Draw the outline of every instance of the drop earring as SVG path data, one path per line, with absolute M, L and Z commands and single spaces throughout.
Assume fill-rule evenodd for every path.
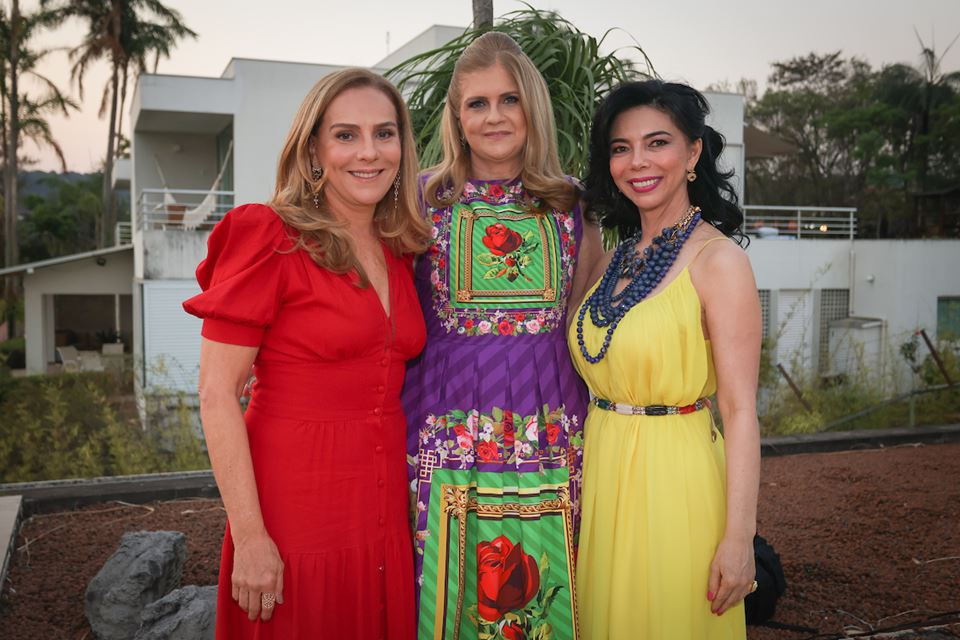
M 686 174 L 686 178 L 688 182 L 692 183 L 693 182 L 697 179 L 697 175 L 692 169 L 688 169 Z

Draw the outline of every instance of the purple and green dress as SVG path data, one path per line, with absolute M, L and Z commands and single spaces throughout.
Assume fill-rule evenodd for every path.
M 427 328 L 426 349 L 408 367 L 402 399 L 409 424 L 408 447 L 414 506 L 419 638 L 543 638 L 577 638 L 574 577 L 583 435 L 588 395 L 571 362 L 565 337 L 566 308 L 582 233 L 581 211 L 538 210 L 539 201 L 530 201 L 519 179 L 508 181 L 468 181 L 459 202 L 447 208 L 425 210 L 433 228 L 433 243 L 416 267 L 415 281 Z

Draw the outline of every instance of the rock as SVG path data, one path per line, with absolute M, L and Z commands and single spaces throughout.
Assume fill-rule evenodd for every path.
M 174 591 L 154 603 L 147 605 L 141 616 L 142 625 L 134 640 L 213 640 L 214 636 L 217 590 L 216 586 L 199 587 L 189 586 Z
M 141 614 L 147 605 L 161 598 L 179 586 L 186 557 L 186 536 L 179 532 L 138 532 L 124 534 L 118 548 L 88 585 L 85 600 L 85 613 L 97 640 L 130 640 L 141 626 Z

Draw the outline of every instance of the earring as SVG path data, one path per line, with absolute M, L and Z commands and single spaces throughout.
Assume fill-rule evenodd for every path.
M 312 172 L 312 177 L 314 181 L 319 181 L 323 176 L 324 172 L 322 168 L 320 167 L 313 166 L 311 170 Z
M 697 179 L 697 175 L 692 169 L 688 169 L 686 174 L 686 178 L 688 182 L 692 183 L 693 182 Z
M 401 179 L 401 172 L 402 171 L 398 170 L 394 183 L 393 187 L 394 203 L 394 211 L 397 211 L 398 209 L 399 192 Z
M 318 209 L 320 208 L 320 196 L 319 191 L 313 194 L 313 198 L 312 199 L 314 207 Z

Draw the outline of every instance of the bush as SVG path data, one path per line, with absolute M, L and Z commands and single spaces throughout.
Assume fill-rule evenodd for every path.
M 188 408 L 168 423 L 167 429 L 144 431 L 135 417 L 124 417 L 109 399 L 121 385 L 111 373 L 87 373 L 40 376 L 18 379 L 0 378 L 0 477 L 2 483 L 189 470 L 209 467 L 202 441 L 194 433 Z

